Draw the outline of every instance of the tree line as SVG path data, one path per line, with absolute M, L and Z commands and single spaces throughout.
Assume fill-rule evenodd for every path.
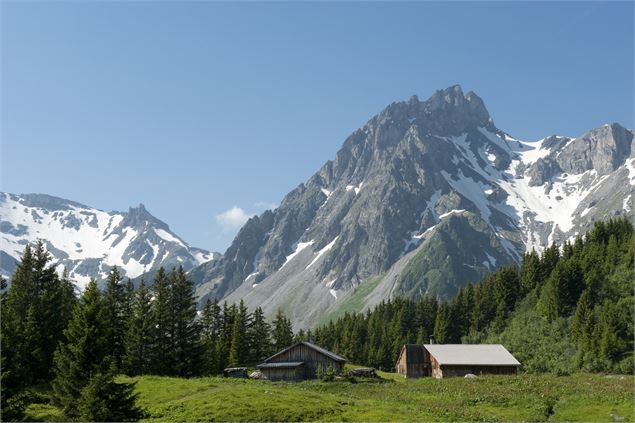
M 468 283 L 450 302 L 428 297 L 389 300 L 364 313 L 351 313 L 314 329 L 293 334 L 291 323 L 280 310 L 270 324 L 260 307 L 249 313 L 244 303 L 230 305 L 209 299 L 199 312 L 194 290 L 183 269 L 159 269 L 149 287 L 142 280 L 137 289 L 113 267 L 101 290 L 92 279 L 79 297 L 66 274 L 59 276 L 41 240 L 33 248 L 28 244 L 7 288 L 2 279 L 1 312 L 2 421 L 21 419 L 24 390 L 35 385 L 52 384 L 54 400 L 69 420 L 110 421 L 136 420 L 144 414 L 135 404 L 134 384 L 115 382 L 116 374 L 190 377 L 219 374 L 225 367 L 254 365 L 279 350 L 301 340 L 311 340 L 348 358 L 352 362 L 391 371 L 404 343 L 426 343 L 431 335 L 440 343 L 503 343 L 521 362 L 525 371 L 541 372 L 598 371 L 631 373 L 633 369 L 633 226 L 624 218 L 600 222 L 584 237 L 545 249 L 541 255 L 532 250 L 524 255 L 519 267 L 502 267 L 475 285 Z
M 134 384 L 115 382 L 116 375 L 159 375 L 185 377 L 219 374 L 225 367 L 255 365 L 279 349 L 289 346 L 294 340 L 291 322 L 280 311 L 270 325 L 259 307 L 251 314 L 242 302 L 238 305 L 209 300 L 201 311 L 197 313 L 195 292 L 182 267 L 167 272 L 161 267 L 156 274 L 151 287 L 146 286 L 143 279 L 135 290 L 130 279 L 124 280 L 116 267 L 112 268 L 101 290 L 92 279 L 78 298 L 73 284 L 65 274 L 59 277 L 41 240 L 33 247 L 27 245 L 11 280 L 11 286 L 6 290 L 6 281 L 2 281 L 1 335 L 2 339 L 2 421 L 18 420 L 22 417 L 25 388 L 51 383 L 55 403 L 68 420 L 106 421 L 135 421 L 144 415 L 135 404 Z
M 596 223 L 590 232 L 560 246 L 553 244 L 540 254 L 532 250 L 524 255 L 519 266 L 502 267 L 474 285 L 469 283 L 447 302 L 428 297 L 413 299 L 398 298 L 383 302 L 365 313 L 348 313 L 336 320 L 315 329 L 311 335 L 317 343 L 347 357 L 350 361 L 392 371 L 402 346 L 407 343 L 427 343 L 432 335 L 437 343 L 503 343 L 521 361 L 524 371 L 564 373 L 579 370 L 633 373 L 633 286 L 634 274 L 633 227 L 625 217 Z

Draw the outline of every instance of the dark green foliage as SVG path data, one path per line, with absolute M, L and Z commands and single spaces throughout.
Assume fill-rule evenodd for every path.
M 173 326 L 172 298 L 170 282 L 164 268 L 161 266 L 155 275 L 152 291 L 154 297 L 151 312 L 155 330 L 153 332 L 154 337 L 150 354 L 152 370 L 153 374 L 166 375 L 170 374 L 174 364 L 172 352 Z
M 155 328 L 152 312 L 151 295 L 142 278 L 138 289 L 134 294 L 127 334 L 125 340 L 125 355 L 123 359 L 123 368 L 127 374 L 132 375 L 149 374 L 152 369 L 151 354 L 154 338 L 155 340 Z
M 248 311 L 242 300 L 241 301 L 238 310 L 233 320 L 232 335 L 229 358 L 229 367 L 235 367 L 246 364 L 249 360 L 249 346 L 248 329 L 250 325 Z
M 196 320 L 197 313 L 196 308 L 196 302 L 192 283 L 187 278 L 183 269 L 180 265 L 179 268 L 172 271 L 170 279 L 171 283 L 171 294 L 172 304 L 171 308 L 173 315 L 172 320 L 173 324 L 172 339 L 172 351 L 174 367 L 174 375 L 184 377 L 189 377 L 200 373 L 200 369 L 202 358 L 202 349 L 200 343 L 200 331 L 199 326 Z
M 154 374 L 189 377 L 201 374 L 203 359 L 203 347 L 200 342 L 200 327 L 197 321 L 196 301 L 192 284 L 188 279 L 183 268 L 173 269 L 169 276 L 162 267 L 155 275 L 152 291 L 154 295 L 150 308 L 151 324 L 149 348 L 150 366 Z
M 444 343 L 449 343 L 450 333 L 450 307 L 447 303 L 443 303 L 439 306 L 436 318 L 434 332 L 434 337 L 436 342 L 443 344 Z
M 145 415 L 140 408 L 136 405 L 137 394 L 133 394 L 135 383 L 116 383 L 114 379 L 117 371 L 114 367 L 108 372 L 95 374 L 88 384 L 81 390 L 81 394 L 77 406 L 80 419 L 84 421 L 105 422 L 120 422 L 137 421 Z
M 80 417 L 77 400 L 81 397 L 81 392 L 89 383 L 92 376 L 107 371 L 112 362 L 107 355 L 108 349 L 108 336 L 109 332 L 106 326 L 107 311 L 103 297 L 99 291 L 95 281 L 91 280 L 83 293 L 80 304 L 76 305 L 70 322 L 64 333 L 68 342 L 60 345 L 55 354 L 55 377 L 53 384 L 55 402 L 61 407 L 65 416 L 70 419 L 76 419 Z
M 257 307 L 254 311 L 251 325 L 248 331 L 248 336 L 250 356 L 249 362 L 256 364 L 261 362 L 273 353 L 270 334 L 271 330 L 270 325 L 266 322 L 264 314 L 261 308 Z
M 116 266 L 111 269 L 106 281 L 106 287 L 104 295 L 105 317 L 105 325 L 107 333 L 107 348 L 106 355 L 111 356 L 117 368 L 121 367 L 122 359 L 125 353 L 125 338 L 130 317 L 130 298 L 131 294 L 125 284 Z
M 66 277 L 59 278 L 54 267 L 49 264 L 50 256 L 44 248 L 44 243 L 40 239 L 33 250 L 30 245 L 26 246 L 22 258 L 15 271 L 10 288 L 2 294 L 1 320 L 3 369 L 7 374 L 3 381 L 12 390 L 38 383 L 49 382 L 53 376 L 51 371 L 55 350 L 60 342 L 64 340 L 63 332 L 70 318 L 75 301 L 73 285 Z
M 272 323 L 273 327 L 273 338 L 274 346 L 275 350 L 280 350 L 292 345 L 293 341 L 293 336 L 292 325 L 291 321 L 287 318 L 281 310 L 278 311 L 274 320 Z
M 319 344 L 342 354 L 352 361 L 388 370 L 394 366 L 399 350 L 404 343 L 427 342 L 426 335 L 433 333 L 438 343 L 503 343 L 518 357 L 526 371 L 538 372 L 549 371 L 562 374 L 578 369 L 597 371 L 631 372 L 633 367 L 633 228 L 626 218 L 597 223 L 585 238 L 579 237 L 572 243 L 565 243 L 561 252 L 555 244 L 546 249 L 541 256 L 533 251 L 524 255 L 520 268 L 504 267 L 487 276 L 478 284 L 460 289 L 451 301 L 438 304 L 435 299 L 405 300 L 400 298 L 379 305 L 365 314 L 347 314 L 336 321 L 315 329 L 314 334 Z
M 222 322 L 221 309 L 216 299 L 212 302 L 209 298 L 201 313 L 199 323 L 201 331 L 201 342 L 203 350 L 203 374 L 219 374 L 222 370 L 222 364 L 219 355 L 219 350 L 220 337 L 222 326 Z

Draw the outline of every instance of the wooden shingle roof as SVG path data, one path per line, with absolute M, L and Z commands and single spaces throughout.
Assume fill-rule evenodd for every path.
M 301 341 L 291 346 L 286 348 L 264 360 L 265 364 L 266 363 L 278 356 L 302 344 L 338 362 L 342 362 L 342 363 L 347 361 L 345 358 L 325 349 L 307 341 Z

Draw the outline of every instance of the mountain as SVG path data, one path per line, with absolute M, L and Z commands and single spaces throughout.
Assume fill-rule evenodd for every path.
M 554 135 L 538 141 L 521 141 L 497 128 L 482 100 L 474 92 L 464 93 L 459 85 L 435 92 L 426 102 L 414 96 L 407 101 L 392 103 L 346 139 L 334 160 L 326 162 L 315 175 L 286 195 L 278 208 L 249 219 L 222 257 L 194 268 L 189 274 L 196 284 L 201 303 L 214 296 L 231 302 L 243 299 L 250 308 L 260 305 L 269 314 L 281 307 L 293 319 L 296 329 L 309 326 L 345 311 L 360 311 L 396 295 L 448 298 L 469 281 L 475 281 L 500 265 L 517 264 L 525 251 L 534 248 L 539 250 L 553 242 L 559 243 L 589 229 L 593 221 L 629 211 L 635 177 L 633 132 L 615 123 L 597 128 L 577 138 Z
M 32 242 L 39 238 L 43 239 L 47 249 L 60 269 L 67 268 L 70 277 L 80 285 L 85 285 L 91 277 L 103 279 L 115 264 L 126 277 L 135 278 L 145 273 L 151 273 L 160 266 L 170 267 L 181 265 L 187 270 L 216 258 L 218 254 L 191 247 L 171 231 L 168 225 L 150 214 L 142 204 L 125 212 L 105 212 L 76 202 L 42 194 L 19 194 L 0 193 L 0 271 L 6 278 L 12 274 L 27 242 Z

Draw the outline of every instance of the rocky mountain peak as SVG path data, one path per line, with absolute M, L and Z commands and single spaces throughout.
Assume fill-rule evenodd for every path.
M 144 204 L 140 203 L 137 207 L 130 207 L 122 224 L 124 226 L 128 226 L 137 228 L 142 227 L 149 225 L 166 230 L 170 230 L 169 229 L 168 225 L 154 216 L 145 208 Z
M 484 127 L 494 130 L 493 123 L 482 99 L 472 91 L 464 94 L 462 89 L 458 84 L 442 90 L 438 90 L 427 100 L 420 105 L 424 115 L 425 128 L 434 134 L 443 135 L 458 135 L 476 127 Z
M 633 136 L 633 132 L 616 123 L 611 123 L 592 130 L 568 143 L 558 157 L 558 162 L 563 171 L 575 174 L 579 174 L 594 169 L 600 175 L 605 175 L 617 169 L 631 154 L 631 148 Z

